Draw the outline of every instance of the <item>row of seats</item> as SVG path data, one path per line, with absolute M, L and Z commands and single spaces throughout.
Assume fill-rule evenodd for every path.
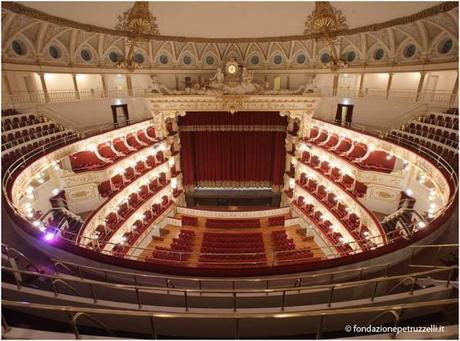
M 13 148 L 14 147 L 23 144 L 27 142 L 32 141 L 39 139 L 48 135 L 52 135 L 57 133 L 65 131 L 65 128 L 52 123 L 50 124 L 45 124 L 43 130 L 39 129 L 35 132 L 34 128 L 28 129 L 22 131 L 17 131 L 13 134 L 14 133 L 9 133 L 6 139 L 3 140 L 2 147 L 2 151 Z
M 268 222 L 268 226 L 284 226 L 285 222 L 285 217 L 283 216 L 277 216 L 273 217 L 269 217 Z
M 222 266 L 229 267 L 262 266 L 266 265 L 266 260 L 265 249 L 261 232 L 251 233 L 218 233 L 204 232 L 198 267 L 205 267 Z
M 426 126 L 422 126 L 427 129 L 421 129 L 415 128 L 416 124 L 411 122 L 409 125 L 402 128 L 399 130 L 401 131 L 427 138 L 441 143 L 454 148 L 458 148 L 458 138 L 457 133 L 453 132 L 443 131 L 441 129 L 431 128 L 427 128 Z
M 61 144 L 63 138 L 72 136 L 74 133 L 55 123 L 42 116 L 38 116 L 33 114 L 23 114 L 14 109 L 2 110 L 2 165 L 4 170 L 8 168 L 11 164 L 25 155 L 42 146 L 51 143 L 56 146 Z
M 428 113 L 401 126 L 399 130 L 393 130 L 389 133 L 394 136 L 412 141 L 417 145 L 421 145 L 431 150 L 436 154 L 441 156 L 453 164 L 456 164 L 458 152 L 458 108 L 451 108 L 441 113 Z
M 458 151 L 443 145 L 439 142 L 432 140 L 427 137 L 421 137 L 423 136 L 418 137 L 406 132 L 400 131 L 391 131 L 391 135 L 408 140 L 413 142 L 417 145 L 420 145 L 430 150 L 448 161 L 454 165 L 457 159 Z
M 341 140 L 339 135 L 335 133 L 331 133 L 324 129 L 320 129 L 317 127 L 313 127 L 310 132 L 310 138 L 305 138 L 306 142 L 327 151 L 332 154 L 338 156 L 362 169 L 385 172 L 392 172 L 395 164 L 395 157 L 382 150 L 373 150 L 368 153 L 368 146 L 360 142 L 354 141 L 348 138 L 344 137 Z
M 184 215 L 183 214 L 181 218 L 182 224 L 182 225 L 197 226 L 198 226 L 198 219 L 197 217 L 193 217 Z
M 260 227 L 260 220 L 258 219 L 206 219 L 206 227 L 217 228 L 245 228 Z
M 148 185 L 143 185 L 139 192 L 136 191 L 130 194 L 125 202 L 118 206 L 117 210 L 109 213 L 105 218 L 105 222 L 97 226 L 94 233 L 94 237 L 98 240 L 99 247 L 102 248 L 105 244 L 111 238 L 124 222 L 134 214 L 138 209 L 142 205 L 169 184 L 168 182 L 162 186 L 156 179 L 151 181 Z M 163 208 L 169 205 L 170 201 L 167 196 L 163 196 L 161 203 L 157 203 L 153 204 L 151 210 L 144 212 L 144 223 L 149 223 L 163 212 Z M 90 247 L 94 244 L 90 241 Z M 149 214 L 148 211 L 152 211 Z
M 428 115 L 425 115 L 419 118 L 419 122 L 420 122 L 433 125 L 450 129 L 458 130 L 458 115 L 450 114 L 449 115 L 447 111 L 444 113 L 439 114 L 435 113 L 432 113 Z
M 114 195 L 120 191 L 128 185 L 142 176 L 151 170 L 165 162 L 156 162 L 154 156 L 150 156 L 144 161 L 138 161 L 135 166 L 131 167 L 127 167 L 122 174 L 117 174 L 111 177 L 110 179 L 103 182 L 98 185 L 98 191 L 100 195 L 104 198 L 108 198 Z M 166 182 L 166 174 L 163 172 L 159 174 L 159 182 L 164 185 Z
M 315 155 L 312 156 L 309 152 L 306 151 L 302 153 L 301 162 L 319 171 L 324 176 L 355 196 L 355 197 L 360 198 L 364 197 L 367 191 L 367 187 L 364 183 L 357 181 L 350 176 L 344 173 L 337 167 L 331 167 L 327 161 L 322 161 Z M 303 186 L 303 184 L 305 174 L 301 175 L 300 181 Z
M 66 210 L 53 210 L 51 214 L 46 221 L 45 227 L 50 230 L 55 231 L 56 228 L 59 229 L 61 236 L 65 239 L 73 240 L 75 235 L 78 235 L 83 223 L 81 219 L 79 219 Z
M 147 259 L 148 263 L 149 262 L 164 264 L 170 265 L 179 264 L 186 262 L 190 259 L 191 252 L 193 251 L 193 247 L 196 236 L 194 231 L 187 230 L 181 229 L 179 234 L 178 234 L 177 238 L 174 238 L 169 247 L 156 246 L 152 253 L 152 257 Z
M 67 137 L 71 137 L 74 133 L 70 131 L 65 131 L 57 133 L 50 136 L 44 136 L 37 139 L 26 142 L 18 146 L 11 148 L 11 150 L 6 150 L 2 152 L 2 166 L 4 170 L 17 160 L 20 159 L 27 154 L 40 147 L 52 143 L 54 147 L 57 147 L 64 143 L 63 138 Z
M 342 234 L 339 232 L 334 230 L 333 225 L 329 220 L 324 218 L 322 213 L 318 210 L 311 204 L 306 204 L 303 197 L 299 196 L 296 200 L 293 201 L 293 204 L 303 212 L 309 218 L 328 240 L 330 244 L 334 246 L 339 254 L 343 256 L 353 253 L 353 248 L 349 244 L 345 243 Z
M 358 217 L 355 213 L 350 213 L 348 207 L 343 203 L 338 202 L 336 195 L 334 193 L 326 191 L 325 187 L 317 184 L 317 182 L 303 174 L 304 176 L 305 182 L 303 186 L 299 180 L 298 184 L 326 206 L 329 211 L 337 218 L 359 244 L 362 249 L 367 249 L 374 246 L 369 240 L 370 235 L 368 227 L 361 224 L 359 215 Z
M 292 238 L 288 238 L 287 234 L 285 230 L 280 230 L 278 231 L 272 231 L 271 236 L 272 245 L 275 252 L 276 263 L 281 265 L 288 264 L 296 264 L 312 262 L 318 260 L 313 255 L 310 249 L 296 250 L 296 246 Z
M 108 141 L 100 144 L 96 147 L 98 151 L 92 150 L 83 150 L 70 155 L 69 159 L 74 172 L 79 172 L 104 169 L 106 167 L 113 164 L 127 156 L 153 145 L 161 140 L 155 138 L 154 128 L 150 127 L 145 130 L 140 130 L 135 133 L 131 133 L 126 136 L 117 138 L 112 141 Z M 164 155 L 162 151 L 157 151 L 157 158 L 164 161 Z

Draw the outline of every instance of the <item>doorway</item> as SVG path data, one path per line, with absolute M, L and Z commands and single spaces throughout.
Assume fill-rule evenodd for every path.
M 352 122 L 352 120 L 354 105 L 352 104 L 337 104 L 337 110 L 336 112 L 335 123 L 344 126 L 350 126 Z
M 113 119 L 114 127 L 117 128 L 128 125 L 129 123 L 129 118 L 128 105 L 126 104 L 119 104 L 115 105 L 111 105 Z

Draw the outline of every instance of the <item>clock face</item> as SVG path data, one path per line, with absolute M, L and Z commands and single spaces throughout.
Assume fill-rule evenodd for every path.
M 237 67 L 235 65 L 231 64 L 227 66 L 227 72 L 230 74 L 235 74 L 237 71 Z

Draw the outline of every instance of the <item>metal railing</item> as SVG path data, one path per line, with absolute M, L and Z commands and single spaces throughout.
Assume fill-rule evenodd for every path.
M 90 298 L 95 303 L 102 299 L 96 294 L 107 293 L 111 290 L 115 290 L 110 294 L 123 298 L 120 302 L 136 304 L 139 310 L 153 302 L 149 295 L 156 295 L 161 294 L 178 296 L 183 298 L 183 305 L 179 306 L 188 312 L 193 308 L 197 308 L 201 306 L 194 307 L 190 301 L 190 297 L 213 297 L 220 298 L 227 297 L 232 298 L 231 303 L 226 308 L 224 303 L 218 308 L 230 309 L 235 312 L 239 309 L 244 309 L 245 305 L 239 308 L 238 303 L 248 297 L 257 297 L 276 296 L 280 298 L 279 302 L 274 302 L 269 306 L 282 312 L 291 305 L 286 305 L 286 298 L 295 294 L 301 295 L 312 294 L 323 299 L 329 309 L 335 303 L 343 302 L 344 297 L 347 297 L 346 292 L 342 295 L 341 299 L 335 300 L 341 290 L 362 288 L 362 294 L 359 299 L 374 302 L 376 298 L 390 294 L 396 286 L 409 282 L 410 286 L 405 288 L 408 295 L 412 296 L 416 288 L 417 280 L 436 277 L 444 273 L 448 278 L 441 278 L 446 289 L 451 286 L 452 275 L 457 266 L 444 267 L 400 275 L 379 277 L 363 280 L 330 284 L 308 285 L 309 286 L 297 285 L 293 286 L 263 289 L 244 289 L 240 288 L 222 289 L 216 289 L 164 287 L 158 287 L 135 284 L 120 284 L 68 276 L 54 275 L 16 269 L 2 266 L 2 272 L 12 274 L 18 291 L 29 285 L 19 279 L 25 277 L 37 279 L 41 283 L 38 287 L 39 291 L 49 283 L 56 298 L 65 293 L 60 292 L 58 284 L 64 285 L 68 289 L 73 292 L 74 296 Z M 37 289 L 37 284 L 32 285 Z M 115 298 L 111 301 L 119 301 Z
M 458 299 L 442 299 L 438 300 L 420 302 L 367 307 L 310 310 L 306 311 L 273 313 L 192 313 L 188 312 L 180 313 L 171 313 L 159 311 L 135 311 L 129 310 L 66 306 L 44 304 L 6 300 L 1 300 L 4 308 L 24 310 L 30 313 L 32 311 L 62 313 L 65 320 L 69 322 L 76 338 L 81 338 L 77 323 L 80 316 L 92 317 L 93 323 L 96 315 L 100 318 L 107 317 L 122 317 L 126 321 L 136 321 L 136 318 L 145 318 L 150 321 L 145 326 L 149 325 L 152 338 L 157 339 L 157 326 L 162 319 L 183 319 L 195 321 L 210 319 L 230 320 L 234 328 L 234 337 L 239 340 L 241 333 L 241 322 L 246 320 L 277 319 L 288 320 L 294 318 L 315 318 L 319 319 L 316 330 L 316 339 L 320 339 L 324 329 L 324 322 L 326 318 L 348 316 L 355 314 L 371 315 L 364 325 L 368 325 L 377 319 L 385 313 L 390 313 L 394 316 L 393 323 L 394 328 L 399 325 L 403 314 L 410 312 L 446 307 L 458 304 Z M 107 324 L 97 319 L 97 324 L 104 329 L 112 336 L 114 336 L 112 329 L 117 330 L 120 326 L 116 324 L 117 318 L 112 323 L 113 327 L 109 328 Z M 10 327 L 5 317 L 2 320 L 4 332 L 8 332 Z
M 404 89 L 390 89 L 387 93 L 386 89 L 367 88 L 362 90 L 356 89 L 339 87 L 335 91 L 336 97 L 375 98 L 387 100 L 392 100 L 404 102 L 432 104 L 439 105 L 445 107 L 458 105 L 458 95 L 450 91 L 439 90 L 433 91 L 429 91 L 423 90 L 417 93 L 417 89 L 408 90 Z M 322 96 L 332 96 L 334 89 L 330 88 L 324 88 L 320 90 Z
M 174 281 L 194 283 L 193 287 L 203 288 L 207 283 L 230 283 L 232 288 L 236 288 L 237 283 L 254 284 L 260 283 L 267 289 L 273 287 L 277 281 L 292 281 L 296 287 L 306 282 L 323 282 L 331 284 L 337 283 L 338 279 L 360 278 L 361 281 L 366 275 L 378 273 L 383 271 L 384 275 L 388 274 L 389 269 L 397 263 L 384 263 L 345 270 L 341 270 L 320 272 L 313 274 L 280 275 L 273 277 L 267 276 L 263 277 L 239 278 L 237 279 L 224 277 L 220 278 L 204 277 L 189 277 L 165 275 L 147 274 L 116 270 L 112 270 L 84 265 L 60 259 L 52 259 L 56 273 L 60 273 L 59 268 L 61 267 L 68 272 L 77 275 L 82 279 L 85 278 L 84 274 L 93 275 L 104 278 L 106 282 L 110 279 L 125 282 L 142 283 L 142 281 L 159 283 L 167 288 L 175 285 Z M 437 252 L 435 256 L 430 258 L 436 261 L 439 259 L 440 250 L 447 248 L 456 248 L 458 251 L 458 244 L 443 244 L 439 245 L 421 245 L 409 246 L 412 250 L 409 263 L 409 266 L 417 266 L 411 263 L 415 257 L 416 252 L 419 250 L 436 248 Z
M 105 90 L 101 89 L 86 89 L 78 91 L 70 90 L 63 90 L 43 92 L 44 91 L 34 92 L 16 92 L 10 95 L 2 93 L 2 109 L 5 109 L 27 105 L 31 105 L 53 103 L 59 103 L 81 101 L 106 99 L 107 98 L 132 97 L 145 97 L 150 94 L 148 90 L 143 88 L 137 88 L 129 89 L 125 88 L 120 90 L 116 89 Z

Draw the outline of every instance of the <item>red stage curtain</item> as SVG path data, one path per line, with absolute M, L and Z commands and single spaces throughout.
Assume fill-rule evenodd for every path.
M 236 113 L 232 115 L 228 113 L 207 113 L 190 113 L 179 119 L 179 127 L 181 143 L 181 161 L 184 186 L 189 189 L 194 186 L 219 187 L 277 187 L 282 186 L 285 161 L 285 144 L 287 120 L 276 112 L 262 112 Z

